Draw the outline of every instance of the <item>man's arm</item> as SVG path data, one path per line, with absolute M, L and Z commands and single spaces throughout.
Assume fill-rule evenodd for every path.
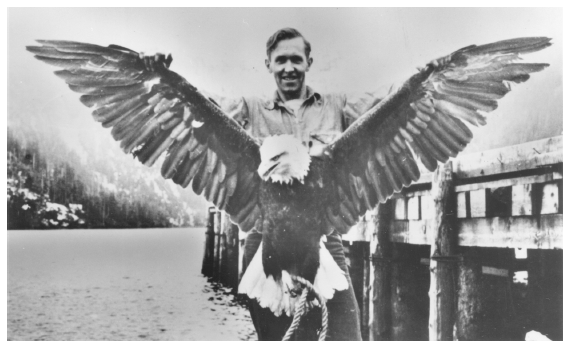
M 236 100 L 231 100 L 221 107 L 227 114 L 230 117 L 236 121 L 249 133 L 251 134 L 251 125 L 248 107 L 244 97 Z

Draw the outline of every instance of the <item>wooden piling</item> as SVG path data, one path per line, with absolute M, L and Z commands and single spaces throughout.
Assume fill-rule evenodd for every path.
M 364 342 L 370 340 L 370 330 L 369 326 L 370 318 L 370 256 L 370 243 L 366 241 L 365 247 L 363 251 L 363 285 L 362 308 L 361 315 L 361 335 Z
M 563 254 L 562 250 L 532 250 L 528 249 L 528 292 L 527 296 L 530 315 L 530 329 L 538 331 L 547 336 L 552 340 L 563 340 L 563 281 Z
M 223 285 L 227 287 L 227 276 L 226 278 L 227 270 L 227 254 L 226 241 L 227 239 L 225 234 L 223 231 L 223 225 L 220 230 L 219 239 L 219 254 L 218 269 L 219 269 L 218 273 L 218 277 L 217 281 Z M 224 213 L 220 213 L 220 215 L 222 214 Z
M 517 318 L 513 304 L 512 282 L 514 254 L 513 249 L 501 248 L 465 248 L 461 247 L 462 260 L 459 265 L 457 291 L 458 297 L 457 301 L 456 340 L 524 340 L 524 335 L 521 318 Z
M 225 237 L 225 248 L 223 268 L 222 272 L 224 281 L 223 280 L 224 285 L 232 288 L 232 293 L 237 294 L 239 279 L 239 228 L 231 222 L 228 214 L 223 214 L 222 232 Z
M 208 278 L 213 276 L 214 256 L 215 236 L 214 227 L 214 222 L 215 210 L 212 206 L 208 211 L 208 221 L 205 234 L 204 253 L 201 273 Z
M 434 217 L 429 233 L 431 237 L 431 251 L 430 270 L 431 274 L 429 294 L 430 300 L 429 337 L 431 341 L 453 340 L 453 332 L 455 305 L 454 282 L 455 265 L 454 260 L 457 238 L 453 220 L 455 216 L 453 201 L 452 178 L 452 163 L 449 162 L 438 167 L 433 177 L 431 193 L 434 203 Z
M 365 247 L 369 247 L 366 242 L 357 241 L 351 242 L 346 242 L 346 241 L 342 243 L 347 245 L 349 251 L 347 255 L 349 259 L 350 271 L 350 275 L 356 299 L 360 309 L 362 310 L 363 304 L 363 275 L 364 261 L 363 256 Z
M 212 277 L 215 282 L 219 282 L 220 266 L 220 250 L 221 244 L 220 246 L 221 238 L 221 216 L 220 212 L 216 211 L 214 215 L 214 224 L 213 222 L 214 230 L 215 244 L 213 264 L 213 272 Z
M 379 204 L 378 209 L 378 227 L 376 235 L 373 235 L 373 243 L 371 243 L 372 265 L 371 275 L 373 275 L 373 279 L 371 293 L 372 301 L 370 331 L 370 340 L 377 341 L 385 341 L 391 339 L 391 297 L 390 274 L 391 243 L 389 236 L 390 222 L 393 216 L 392 201 L 390 200 L 383 204 Z
M 423 261 L 427 261 L 429 257 L 429 247 L 421 245 L 415 245 L 399 243 L 393 243 L 391 278 L 391 284 L 392 288 L 391 299 L 392 317 L 391 315 L 392 329 L 392 340 L 397 341 L 417 341 L 429 339 L 428 327 L 429 321 L 429 301 L 428 292 L 430 284 L 430 273 L 428 268 L 429 264 Z

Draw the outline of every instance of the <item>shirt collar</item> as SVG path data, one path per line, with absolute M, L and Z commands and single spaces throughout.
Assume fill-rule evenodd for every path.
M 277 108 L 280 106 L 284 106 L 284 103 L 281 99 L 278 92 L 276 91 L 275 91 L 273 99 L 266 102 L 265 104 L 265 108 L 269 110 L 272 110 Z M 305 101 L 311 99 L 317 103 L 321 103 L 322 102 L 322 98 L 320 94 L 319 93 L 314 91 L 310 86 L 307 86 L 306 91 L 306 96 Z

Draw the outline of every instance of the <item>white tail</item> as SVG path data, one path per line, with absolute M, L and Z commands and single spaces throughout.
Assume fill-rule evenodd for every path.
M 267 277 L 263 269 L 262 260 L 262 253 L 263 243 L 261 243 L 254 257 L 250 263 L 239 285 L 238 292 L 246 294 L 252 299 L 256 299 L 262 307 L 269 308 L 276 316 L 280 316 L 284 311 L 287 316 L 293 316 L 296 303 L 299 297 L 291 297 L 288 288 L 294 288 L 293 280 L 287 271 L 282 271 L 282 278 L 276 281 L 272 275 Z M 315 291 L 327 300 L 331 299 L 336 291 L 340 291 L 348 289 L 348 282 L 345 274 L 336 263 L 322 241 L 321 240 L 319 254 L 320 264 L 313 284 Z M 314 301 L 315 306 L 318 303 Z

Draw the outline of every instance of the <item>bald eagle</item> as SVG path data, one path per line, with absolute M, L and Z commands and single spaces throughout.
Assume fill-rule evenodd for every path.
M 167 68 L 150 69 L 135 51 L 114 44 L 107 47 L 70 41 L 37 41 L 42 45 L 26 47 L 37 59 L 63 69 L 55 72 L 72 90 L 81 94 L 80 101 L 92 109 L 93 118 L 107 128 L 126 154 L 131 153 L 149 167 L 164 153 L 161 176 L 202 195 L 221 210 L 226 212 L 242 231 L 256 230 L 262 232 L 262 243 L 240 283 L 240 290 L 272 310 L 275 315 L 292 314 L 296 299 L 292 292 L 298 285 L 293 278 L 301 277 L 309 281 L 324 298 L 329 299 L 338 291 L 348 287 L 346 278 L 324 246 L 322 238 L 334 230 L 345 234 L 367 211 L 419 178 L 418 158 L 430 172 L 464 149 L 473 137 L 465 122 L 475 126 L 486 125 L 485 116 L 479 112 L 491 112 L 497 108 L 497 101 L 511 90 L 511 84 L 526 81 L 531 73 L 543 70 L 548 64 L 520 63 L 520 55 L 541 50 L 550 46 L 550 38 L 534 37 L 507 40 L 485 45 L 465 47 L 426 65 L 355 122 L 336 140 L 324 147 L 318 156 L 311 156 L 303 143 L 288 135 L 267 138 L 261 145 L 214 103 L 178 74 Z

